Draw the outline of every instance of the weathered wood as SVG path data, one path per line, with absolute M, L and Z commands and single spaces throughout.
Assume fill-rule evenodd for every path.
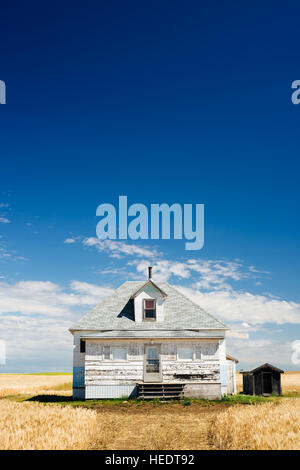
M 143 381 L 144 371 L 144 350 L 145 344 L 150 344 L 146 340 L 132 341 L 133 340 L 108 341 L 88 340 L 86 344 L 85 367 L 85 385 L 92 385 L 134 383 Z M 165 383 L 180 383 L 184 382 L 203 383 L 214 383 L 220 381 L 220 369 L 218 340 L 187 340 L 183 342 L 182 340 L 160 340 L 153 344 L 160 344 L 160 364 L 162 381 Z M 104 347 L 122 347 L 127 349 L 127 360 L 112 360 L 104 359 Z M 193 349 L 194 353 L 193 360 L 178 360 L 177 353 L 177 347 L 186 344 Z M 195 350 L 196 346 L 201 348 L 201 358 L 196 359 Z

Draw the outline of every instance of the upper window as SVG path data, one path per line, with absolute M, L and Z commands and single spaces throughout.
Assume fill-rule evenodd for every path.
M 144 299 L 144 312 L 143 316 L 144 320 L 156 321 L 156 301 L 153 299 Z
M 81 353 L 85 353 L 86 351 L 86 343 L 85 341 L 81 339 L 80 342 L 80 351 Z

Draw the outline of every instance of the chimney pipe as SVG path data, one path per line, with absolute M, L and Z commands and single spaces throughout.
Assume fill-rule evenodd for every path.
M 152 279 L 152 267 L 148 267 L 148 275 L 149 279 Z

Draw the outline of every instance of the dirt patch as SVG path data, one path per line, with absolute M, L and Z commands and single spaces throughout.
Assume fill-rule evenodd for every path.
M 184 406 L 180 404 L 159 405 L 145 404 L 127 407 L 105 406 L 96 408 L 98 415 L 98 429 L 97 438 L 93 445 L 93 449 L 128 450 L 171 450 L 214 449 L 214 444 L 210 431 L 214 418 L 229 406 L 222 403 L 206 406 L 195 404 Z

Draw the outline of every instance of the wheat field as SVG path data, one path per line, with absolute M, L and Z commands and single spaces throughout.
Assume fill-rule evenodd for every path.
M 81 408 L 76 408 L 56 406 L 46 406 L 41 404 L 28 402 L 18 403 L 3 399 L 0 402 L 0 450 L 7 450 L 11 449 L 18 450 L 44 450 L 85 449 L 89 447 L 94 439 L 98 429 L 97 412 Z
M 33 375 L 11 374 L 0 374 L 0 397 L 17 394 L 26 394 L 37 393 L 41 394 L 45 393 L 49 394 L 59 392 L 66 395 L 71 395 L 72 391 L 72 375 Z
M 155 403 L 140 403 L 125 400 L 121 403 L 87 402 L 77 403 L 75 408 L 69 398 L 65 401 L 66 395 L 71 396 L 72 375 L 4 375 L 0 374 L 0 449 L 104 449 L 117 450 L 126 449 L 171 450 L 213 449 L 296 449 L 300 448 L 300 398 L 279 398 L 274 402 L 246 405 L 228 401 L 216 403 L 194 401 L 188 406 L 178 403 L 161 404 Z M 300 373 L 285 373 L 282 377 L 283 393 L 300 392 Z M 54 395 L 52 404 L 42 404 L 40 395 Z M 242 375 L 238 374 L 237 378 L 240 388 Z M 63 406 L 57 403 L 61 397 L 65 402 Z M 36 401 L 26 401 L 34 395 Z
M 232 407 L 216 416 L 216 417 L 211 429 L 211 434 L 214 445 L 217 449 L 228 450 L 298 450 L 300 447 L 300 399 L 284 399 L 278 403 L 268 403 L 244 406 L 239 405 Z

